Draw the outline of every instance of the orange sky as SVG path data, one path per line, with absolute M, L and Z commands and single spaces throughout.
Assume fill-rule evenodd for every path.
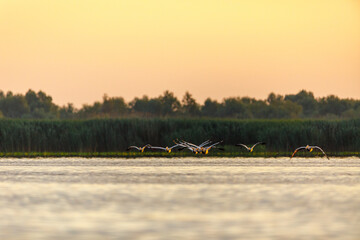
M 162 94 L 164 90 L 172 90 L 180 99 L 187 90 L 201 103 L 207 96 L 219 100 L 231 96 L 248 96 L 263 99 L 271 92 L 282 94 L 295 93 L 302 89 L 312 91 L 318 97 L 334 94 L 344 98 L 360 98 L 360 0 L 290 0 L 243 0 L 182 0 L 144 1 L 96 0 L 58 1 L 44 0 L 5 0 L 0 2 L 0 90 L 24 93 L 30 88 L 36 91 L 41 90 L 52 96 L 55 103 L 62 105 L 70 101 L 79 107 L 83 104 L 101 100 L 104 92 L 111 96 L 122 96 L 128 101 L 145 94 L 152 97 Z

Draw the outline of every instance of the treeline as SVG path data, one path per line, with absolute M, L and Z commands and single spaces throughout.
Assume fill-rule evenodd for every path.
M 155 146 L 172 146 L 175 138 L 183 139 L 195 143 L 200 143 L 208 139 L 217 140 L 224 140 L 225 145 L 229 146 L 239 143 L 251 144 L 261 141 L 266 142 L 266 151 L 281 152 L 292 152 L 296 147 L 314 144 L 320 146 L 327 152 L 360 152 L 360 119 L 354 120 L 267 120 L 193 119 L 165 118 L 147 119 L 141 118 L 126 118 L 122 119 L 67 120 L 14 120 L 4 119 L 0 120 L 0 152 L 110 152 L 125 151 L 128 146 L 133 145 L 142 146 L 149 143 Z
M 248 97 L 232 97 L 224 98 L 221 102 L 209 98 L 205 100 L 202 105 L 197 102 L 188 91 L 180 101 L 172 92 L 166 91 L 161 95 L 154 98 L 150 98 L 146 96 L 139 98 L 137 97 L 128 103 L 121 97 L 109 97 L 105 94 L 103 99 L 92 104 L 85 104 L 80 109 L 76 109 L 71 103 L 65 106 L 59 106 L 53 103 L 52 97 L 41 91 L 37 92 L 29 90 L 25 95 L 9 92 L 5 93 L 0 90 L 0 118 L 33 119 L 82 119 L 105 118 L 144 117 L 148 118 L 161 117 L 170 117 L 223 118 L 248 119 L 308 119 L 312 118 L 319 119 L 349 119 L 360 118 L 360 100 L 348 99 L 342 99 L 333 95 L 321 98 L 315 98 L 312 92 L 303 90 L 296 94 L 283 95 L 279 95 L 272 93 L 264 100 L 260 100 Z

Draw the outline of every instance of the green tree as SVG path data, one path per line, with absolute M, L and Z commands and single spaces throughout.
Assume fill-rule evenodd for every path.
M 122 97 L 109 97 L 105 94 L 103 97 L 103 102 L 101 108 L 102 115 L 106 117 L 113 117 L 111 118 L 117 117 L 124 116 L 128 113 L 128 109 L 127 105 Z
M 165 91 L 163 95 L 159 97 L 159 99 L 162 105 L 162 115 L 165 116 L 169 116 L 174 115 L 178 112 L 181 107 L 181 105 L 179 101 L 174 95 L 172 92 L 166 91 Z
M 60 119 L 73 119 L 75 118 L 76 110 L 73 105 L 72 103 L 68 103 L 67 105 L 60 108 L 59 109 L 59 115 Z
M 5 117 L 8 118 L 21 118 L 25 115 L 29 113 L 30 109 L 23 95 L 13 95 L 12 92 L 8 92 L 8 93 L 5 98 L 0 99 L 0 110 Z
M 182 107 L 185 114 L 191 116 L 199 116 L 200 114 L 200 106 L 192 96 L 189 92 L 186 92 L 182 100 Z
M 334 116 L 338 117 L 342 115 L 342 113 L 349 109 L 350 107 L 350 103 L 343 99 L 342 101 L 339 97 L 332 95 L 331 95 L 324 98 L 321 98 L 319 102 L 319 112 L 321 116 Z
M 92 105 L 84 104 L 80 110 L 78 111 L 77 116 L 82 119 L 97 118 L 101 116 L 101 109 L 102 105 L 100 102 L 96 102 Z
M 225 98 L 220 111 L 221 116 L 226 117 L 245 118 L 249 117 L 249 115 L 245 106 L 239 97 L 233 98 L 235 97 L 231 97 L 229 98 Z
M 52 101 L 52 97 L 47 95 L 42 91 L 36 93 L 32 90 L 30 88 L 26 94 L 25 93 L 25 98 L 28 104 L 30 109 L 30 113 L 26 115 L 26 117 L 33 118 L 56 118 L 57 116 L 58 106 L 55 105 Z
M 303 112 L 303 117 L 313 117 L 318 115 L 318 104 L 312 92 L 308 92 L 304 90 L 301 91 L 295 95 L 287 95 L 285 96 L 285 100 L 288 100 L 298 104 L 302 106 Z
M 208 97 L 205 101 L 203 106 L 201 106 L 201 113 L 203 116 L 210 117 L 217 117 L 218 115 L 219 110 L 221 107 L 220 102 L 219 104 L 216 100 L 212 100 L 209 98 Z
M 268 106 L 267 111 L 266 118 L 274 119 L 276 118 L 280 119 L 285 118 L 298 118 L 301 116 L 302 112 L 302 106 L 289 100 L 285 100 L 283 96 L 274 94 L 275 93 L 270 93 L 267 99 Z

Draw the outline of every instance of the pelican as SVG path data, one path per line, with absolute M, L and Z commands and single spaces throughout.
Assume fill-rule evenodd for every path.
M 148 144 L 142 147 L 133 146 L 129 146 L 126 151 L 129 151 L 131 149 L 135 149 L 139 151 L 140 152 L 145 152 L 143 151 L 147 148 L 150 148 L 151 146 L 152 145 Z
M 152 149 L 156 149 L 165 151 L 169 153 L 171 153 L 172 149 L 179 146 L 183 146 L 179 144 L 177 144 L 171 147 L 163 147 L 151 146 L 148 148 Z
M 217 145 L 223 142 L 223 140 L 220 141 L 215 143 L 211 145 L 206 147 L 202 147 L 202 154 L 206 154 L 204 155 L 208 154 L 209 150 L 212 148 L 216 148 L 216 144 Z M 222 148 L 217 148 L 220 150 L 225 150 Z
M 295 155 L 295 153 L 299 151 L 300 150 L 308 150 L 306 151 L 311 152 L 315 149 L 319 149 L 327 158 L 328 160 L 329 158 L 323 150 L 318 146 L 312 146 L 306 145 L 308 146 L 303 146 L 296 149 L 295 150 L 290 159 Z
M 253 152 L 254 147 L 260 144 L 260 145 L 264 145 L 267 143 L 263 142 L 258 142 L 251 147 L 251 148 L 245 145 L 246 144 L 240 144 L 242 143 L 239 144 L 234 145 L 236 146 L 242 146 L 246 148 L 249 152 Z

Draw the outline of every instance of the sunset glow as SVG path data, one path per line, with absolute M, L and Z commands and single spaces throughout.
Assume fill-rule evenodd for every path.
M 174 92 L 180 99 L 187 90 L 201 103 L 208 97 L 219 100 L 231 96 L 248 96 L 263 99 L 271 92 L 282 94 L 296 93 L 302 89 L 313 92 L 316 97 L 334 94 L 340 97 L 360 99 L 360 2 L 355 0 L 275 1 L 260 0 L 250 1 L 213 1 L 207 0 L 185 1 L 121 1 L 115 0 L 99 1 L 83 0 L 75 1 L 15 0 L 0 2 L 0 90 L 24 93 L 29 89 L 44 91 L 53 97 L 54 102 L 61 105 L 71 102 L 78 106 L 100 100 L 105 93 L 111 96 L 122 96 L 128 101 L 143 95 L 157 96 L 168 90 Z

